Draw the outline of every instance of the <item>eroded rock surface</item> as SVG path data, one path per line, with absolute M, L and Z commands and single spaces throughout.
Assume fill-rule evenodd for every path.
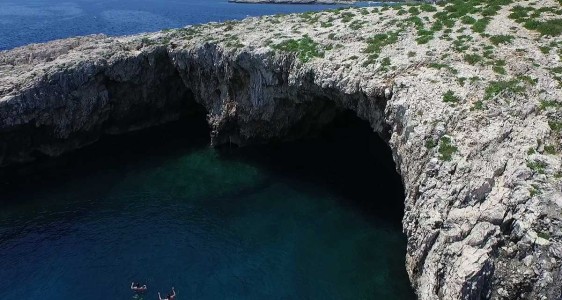
M 342 110 L 352 110 L 388 142 L 406 190 L 406 208 L 403 224 L 408 240 L 407 271 L 420 299 L 559 299 L 562 295 L 562 211 L 560 133 L 562 129 L 561 46 L 560 32 L 546 26 L 557 21 L 562 10 L 558 1 L 543 1 L 538 3 L 500 1 L 480 4 L 467 11 L 462 5 L 349 9 L 297 15 L 263 17 L 125 37 L 88 36 L 23 47 L 0 53 L 0 165 L 29 161 L 40 155 L 55 155 L 90 144 L 104 134 L 115 134 L 173 120 L 198 111 L 200 104 L 206 111 L 214 144 L 231 143 L 243 144 L 298 137 L 327 123 Z

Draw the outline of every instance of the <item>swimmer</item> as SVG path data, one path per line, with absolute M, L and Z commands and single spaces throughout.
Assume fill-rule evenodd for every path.
M 147 290 L 147 286 L 145 285 L 141 285 L 140 283 L 136 283 L 132 282 L 131 286 L 131 290 L 135 291 L 133 292 L 141 293 L 145 292 Z
M 175 300 L 176 294 L 173 286 L 172 289 L 172 293 L 169 293 L 166 298 L 162 298 L 160 292 L 158 293 L 159 299 L 160 300 Z

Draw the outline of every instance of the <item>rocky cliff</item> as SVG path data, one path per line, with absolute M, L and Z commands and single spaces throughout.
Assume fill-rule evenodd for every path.
M 561 5 L 552 0 L 530 3 L 499 0 L 490 2 L 460 1 L 437 7 L 431 5 L 349 9 L 306 14 L 252 18 L 239 22 L 216 23 L 154 33 L 123 37 L 88 36 L 23 47 L 0 53 L 0 163 L 6 165 L 30 160 L 43 155 L 54 156 L 96 141 L 102 134 L 116 134 L 161 123 L 204 110 L 212 129 L 211 142 L 244 144 L 296 137 L 330 122 L 338 113 L 348 109 L 369 123 L 387 141 L 404 184 L 406 194 L 403 226 L 408 239 L 407 270 L 419 299 L 559 299 L 562 295 L 562 176 L 561 143 L 562 118 Z

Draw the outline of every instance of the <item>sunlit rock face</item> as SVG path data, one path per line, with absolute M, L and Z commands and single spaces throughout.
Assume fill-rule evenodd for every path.
M 562 94 L 559 75 L 561 64 L 554 45 L 561 45 L 558 36 L 530 30 L 509 16 L 517 9 L 515 3 L 492 8 L 482 4 L 473 14 L 478 19 L 484 9 L 496 9 L 485 25 L 439 29 L 441 7 L 416 11 L 365 8 L 296 15 L 264 17 L 119 38 L 90 36 L 24 47 L 0 53 L 0 157 L 2 166 L 27 161 L 43 155 L 54 156 L 96 141 L 102 134 L 116 134 L 202 113 L 207 114 L 212 144 L 247 144 L 298 138 L 330 123 L 340 112 L 351 111 L 371 124 L 372 129 L 386 140 L 391 150 L 406 191 L 403 225 L 408 238 L 407 271 L 420 299 L 557 299 L 561 294 L 562 212 L 560 139 Z M 544 7 L 559 7 L 557 2 L 545 1 Z M 554 17 L 545 12 L 544 20 Z M 419 29 L 432 30 L 431 35 Z

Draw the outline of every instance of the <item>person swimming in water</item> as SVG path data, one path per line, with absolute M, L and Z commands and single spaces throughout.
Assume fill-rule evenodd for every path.
M 131 286 L 131 290 L 132 290 L 137 293 L 143 293 L 147 290 L 147 286 L 146 285 L 142 285 L 139 283 L 132 282 Z
M 160 292 L 158 293 L 159 299 L 160 300 L 175 300 L 176 294 L 173 286 L 172 288 L 172 293 L 168 293 L 167 297 L 166 298 L 162 298 Z

